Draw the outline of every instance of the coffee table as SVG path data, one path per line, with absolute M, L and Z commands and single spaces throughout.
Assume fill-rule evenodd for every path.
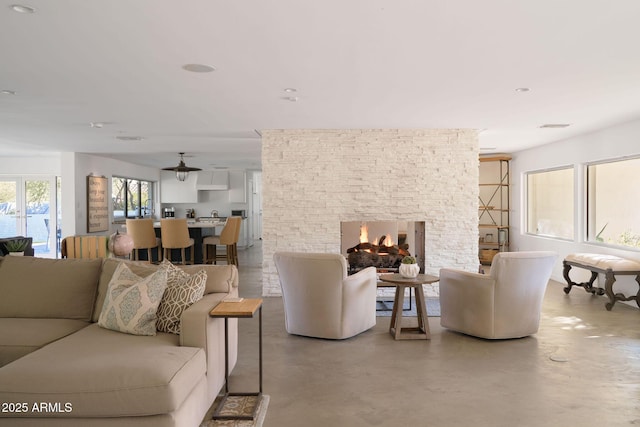
M 428 322 L 428 318 L 423 289 L 422 285 L 432 283 L 439 281 L 439 277 L 431 275 L 420 274 L 415 278 L 406 278 L 401 275 L 397 274 L 384 274 L 379 277 L 381 281 L 391 283 L 396 286 L 396 290 L 389 331 L 392 336 L 397 340 L 412 339 L 430 339 L 430 332 Z M 406 288 L 414 288 L 416 296 L 416 310 L 418 323 L 418 327 L 402 327 L 402 309 L 404 296 Z

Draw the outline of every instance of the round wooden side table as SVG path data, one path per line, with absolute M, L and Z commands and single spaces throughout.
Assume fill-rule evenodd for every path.
M 396 340 L 409 339 L 430 339 L 430 332 L 428 322 L 428 317 L 422 285 L 432 283 L 439 281 L 439 277 L 425 274 L 420 274 L 415 278 L 406 278 L 396 273 L 394 274 L 386 274 L 380 275 L 379 279 L 384 282 L 392 283 L 396 286 L 396 290 L 390 325 L 390 333 Z M 405 291 L 406 288 L 414 288 L 416 297 L 416 310 L 418 323 L 418 327 L 402 327 L 402 309 Z

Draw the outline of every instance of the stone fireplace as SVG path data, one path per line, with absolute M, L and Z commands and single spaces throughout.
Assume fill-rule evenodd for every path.
M 425 255 L 424 273 L 437 275 L 441 267 L 461 268 L 470 271 L 478 271 L 478 149 L 477 134 L 475 130 L 447 129 L 401 130 L 395 129 L 353 130 L 262 130 L 263 296 L 282 295 L 272 255 L 278 251 L 342 253 L 340 223 L 354 221 L 400 221 L 424 223 L 426 239 L 419 245 Z

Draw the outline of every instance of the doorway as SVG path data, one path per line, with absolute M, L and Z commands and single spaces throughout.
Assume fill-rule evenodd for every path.
M 60 188 L 60 179 L 53 176 L 2 176 L 0 180 L 0 237 L 26 236 L 32 238 L 35 257 L 56 258 L 59 251 L 59 225 L 60 221 L 58 212 Z

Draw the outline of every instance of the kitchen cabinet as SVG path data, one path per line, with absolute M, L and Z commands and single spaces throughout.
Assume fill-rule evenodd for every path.
M 510 188 L 509 163 L 512 157 L 505 155 L 495 155 L 493 156 L 481 156 L 479 168 L 479 236 L 480 260 L 481 264 L 490 265 L 494 256 L 498 251 L 509 251 L 510 214 Z
M 239 171 L 229 171 L 229 202 L 234 203 L 247 203 L 246 180 L 246 172 L 241 170 Z
M 198 196 L 196 188 L 197 175 L 194 173 L 189 173 L 186 180 L 181 182 L 177 180 L 175 172 L 171 171 L 161 171 L 160 182 L 160 203 L 198 203 Z
M 199 171 L 197 174 L 197 181 L 196 186 L 197 190 L 229 190 L 229 171 Z

